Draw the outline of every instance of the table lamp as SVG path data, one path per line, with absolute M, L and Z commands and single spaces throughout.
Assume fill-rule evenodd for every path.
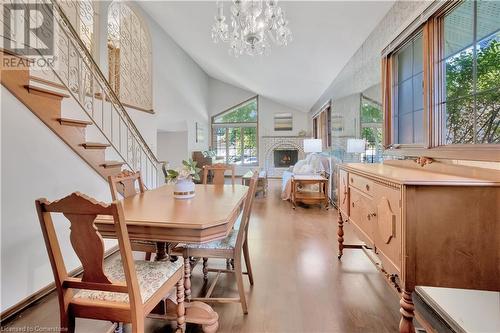
M 323 148 L 322 145 L 322 140 L 320 139 L 304 139 L 303 146 L 304 144 L 304 152 L 307 153 L 315 153 L 322 152 Z
M 356 154 L 365 152 L 366 143 L 364 139 L 358 139 L 352 138 L 347 140 L 347 145 L 346 152 Z

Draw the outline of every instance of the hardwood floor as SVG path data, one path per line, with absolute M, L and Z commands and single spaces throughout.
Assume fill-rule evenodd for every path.
M 289 203 L 279 198 L 281 181 L 270 180 L 270 190 L 266 199 L 259 195 L 254 202 L 252 216 L 250 221 L 249 242 L 255 284 L 252 289 L 245 278 L 249 315 L 243 315 L 239 303 L 213 305 L 220 318 L 220 332 L 397 332 L 399 320 L 399 298 L 362 251 L 345 249 L 342 261 L 337 260 L 336 209 L 327 211 L 316 206 L 306 207 L 299 206 L 294 211 Z M 57 300 L 54 293 L 26 311 L 2 328 L 33 326 L 53 327 L 58 325 Z M 236 285 L 233 275 L 226 275 L 219 280 L 213 296 L 238 296 Z M 107 323 L 80 319 L 77 323 L 77 332 L 106 332 Z M 147 320 L 147 332 L 170 332 L 169 324 L 158 320 Z M 193 270 L 193 295 L 197 294 L 203 289 L 201 264 Z M 358 242 L 352 236 L 350 225 L 345 224 L 345 243 Z M 225 266 L 225 261 L 210 260 L 209 265 Z M 201 327 L 189 326 L 188 332 L 201 332 Z

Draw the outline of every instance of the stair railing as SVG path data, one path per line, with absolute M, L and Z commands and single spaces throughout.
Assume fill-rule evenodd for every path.
M 49 67 L 57 79 L 63 85 L 96 127 L 114 149 L 127 167 L 134 171 L 141 171 L 145 184 L 149 188 L 154 188 L 163 183 L 163 176 L 160 163 L 139 131 L 116 94 L 72 24 L 61 5 L 61 0 L 36 0 L 35 4 L 52 4 L 52 14 L 54 18 L 54 29 L 53 34 L 56 59 Z M 33 4 L 33 0 L 9 0 L 14 4 Z M 49 57 L 39 52 L 40 56 L 47 60 L 47 64 L 51 63 Z M 65 2 L 74 2 L 77 7 L 79 0 L 65 0 Z

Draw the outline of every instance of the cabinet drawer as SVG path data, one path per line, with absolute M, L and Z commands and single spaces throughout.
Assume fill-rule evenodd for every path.
M 367 216 L 374 210 L 372 200 L 365 195 L 357 189 L 351 187 L 349 192 L 349 212 L 350 210 L 349 218 L 351 222 L 355 225 L 360 232 L 360 238 L 370 246 L 373 246 L 374 242 L 373 235 L 373 219 Z
M 361 176 L 360 176 L 353 174 L 349 174 L 349 185 L 356 188 L 362 192 L 370 196 L 372 196 L 373 188 L 373 182 L 370 180 Z
M 374 184 L 373 190 L 376 213 L 376 218 L 374 219 L 373 230 L 375 246 L 386 270 L 391 273 L 395 273 L 400 272 L 401 268 L 402 242 L 401 210 L 400 205 L 401 194 L 399 190 L 390 188 L 379 184 Z
M 348 215 L 349 213 L 349 194 L 348 173 L 345 171 L 340 169 L 339 173 L 338 194 L 338 206 L 342 213 Z

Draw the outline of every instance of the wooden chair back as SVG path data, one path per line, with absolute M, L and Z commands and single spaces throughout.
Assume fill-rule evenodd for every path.
M 124 221 L 121 203 L 117 201 L 111 204 L 104 204 L 77 192 L 55 202 L 50 202 L 45 199 L 39 199 L 35 201 L 37 211 L 50 262 L 53 270 L 61 311 L 67 310 L 73 295 L 72 288 L 113 292 L 128 293 L 132 320 L 137 320 L 139 316 L 137 309 L 142 309 L 142 300 L 136 274 L 132 252 L 126 225 Z M 113 216 L 115 232 L 117 237 L 125 276 L 125 283 L 110 281 L 104 272 L 104 245 L 103 238 L 96 228 L 94 222 L 98 215 L 108 215 Z M 66 269 L 52 218 L 55 213 L 62 213 L 70 223 L 70 239 L 73 249 L 80 260 L 83 268 L 82 278 L 69 277 Z
M 140 193 L 144 193 L 146 189 L 145 188 L 141 175 L 139 171 L 134 172 L 127 170 L 122 170 L 119 174 L 112 176 L 108 176 L 108 181 L 110 186 L 112 198 L 113 201 L 118 200 L 118 192 L 125 198 L 135 195 L 138 193 L 135 182 L 138 181 L 138 189 Z
M 248 192 L 243 206 L 243 210 L 241 222 L 240 227 L 238 231 L 237 239 L 235 249 L 240 253 L 248 231 L 250 215 L 251 215 L 251 211 L 256 191 L 259 173 L 255 170 L 250 180 Z
M 213 174 L 212 183 L 216 185 L 223 185 L 225 182 L 224 176 L 226 171 L 230 171 L 231 175 L 232 185 L 236 184 L 235 183 L 235 165 L 223 164 L 215 164 L 211 165 L 207 165 L 203 166 L 203 184 L 208 184 L 208 174 L 211 170 Z

